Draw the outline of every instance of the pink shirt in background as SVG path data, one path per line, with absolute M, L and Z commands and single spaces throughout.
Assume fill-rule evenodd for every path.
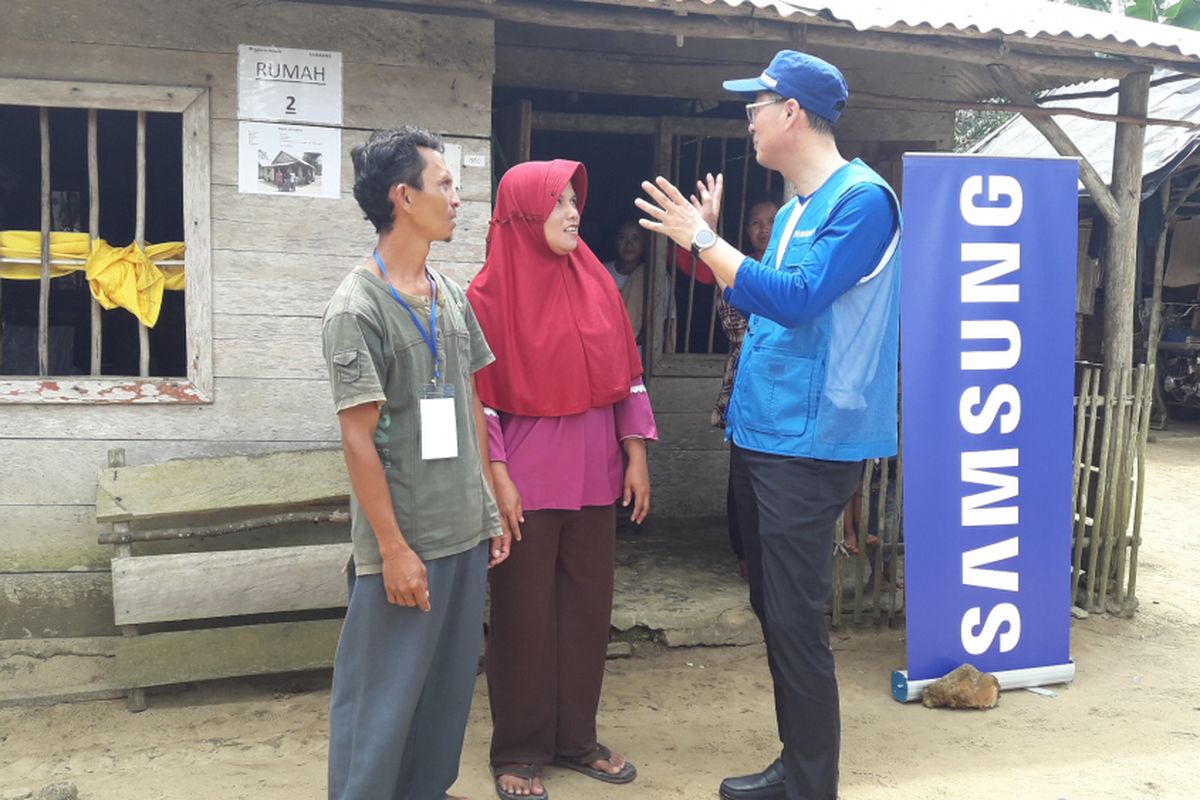
M 532 417 L 509 414 L 485 408 L 488 423 L 490 460 L 507 462 L 509 474 L 519 493 L 524 510 L 577 510 L 584 507 L 611 505 L 623 492 L 623 462 L 621 441 L 632 437 L 657 440 L 657 431 L 645 386 L 639 377 L 634 383 L 627 397 L 614 405 L 591 409 L 579 414 L 560 417 Z

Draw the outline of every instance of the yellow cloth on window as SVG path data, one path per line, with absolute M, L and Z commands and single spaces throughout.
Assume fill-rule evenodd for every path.
M 147 245 L 143 251 L 133 243 L 116 249 L 102 239 L 97 241 L 89 254 L 89 237 L 88 233 L 52 232 L 50 240 L 50 260 L 70 258 L 87 259 L 78 265 L 50 265 L 50 277 L 57 278 L 81 269 L 85 271 L 93 297 L 105 309 L 120 307 L 129 311 L 148 327 L 155 326 L 161 309 L 162 293 L 165 289 L 184 290 L 184 269 L 179 266 L 159 267 L 154 261 L 180 258 L 186 246 L 181 241 Z M 41 273 L 40 264 L 21 264 L 5 263 L 3 259 L 41 259 L 41 237 L 39 232 L 21 231 L 0 231 L 0 278 L 37 281 Z

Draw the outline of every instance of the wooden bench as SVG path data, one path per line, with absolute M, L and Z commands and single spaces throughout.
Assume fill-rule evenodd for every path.
M 109 451 L 109 467 L 99 473 L 96 508 L 100 542 L 117 546 L 112 565 L 114 619 L 123 635 L 116 648 L 115 678 L 127 689 L 129 710 L 145 709 L 144 688 L 200 680 L 331 667 L 342 620 L 327 612 L 346 605 L 346 575 L 342 572 L 351 551 L 347 532 L 337 544 L 303 544 L 246 548 L 246 533 L 305 523 L 348 523 L 348 479 L 340 450 L 289 452 L 250 456 L 187 459 L 142 466 L 125 466 L 123 449 Z M 181 542 L 197 552 L 138 554 L 135 549 L 162 549 L 165 541 Z M 325 613 L 288 614 L 288 620 L 237 620 L 245 616 L 321 611 Z

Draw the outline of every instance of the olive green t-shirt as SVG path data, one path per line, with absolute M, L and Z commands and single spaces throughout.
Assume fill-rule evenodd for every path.
M 460 286 L 432 271 L 437 288 L 437 347 L 442 383 L 453 383 L 458 449 L 456 458 L 421 460 L 419 393 L 434 377 L 431 349 L 406 310 L 394 299 L 387 284 L 362 266 L 352 270 L 338 287 L 325 310 L 321 338 L 337 411 L 365 403 L 379 403 L 380 417 L 373 439 L 387 478 L 395 513 L 403 537 L 420 558 L 429 560 L 460 553 L 501 532 L 498 512 L 483 477 L 471 397 L 471 374 L 495 360 Z M 365 513 L 351 490 L 351 534 L 357 575 L 379 573 L 383 566 L 376 539 Z M 430 300 L 400 293 L 428 332 Z

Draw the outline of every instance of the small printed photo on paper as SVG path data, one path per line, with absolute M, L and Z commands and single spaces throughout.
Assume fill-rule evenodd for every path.
M 340 198 L 341 150 L 341 130 L 334 128 L 283 125 L 269 123 L 241 122 L 240 126 L 239 191 L 243 193 L 332 198 Z

